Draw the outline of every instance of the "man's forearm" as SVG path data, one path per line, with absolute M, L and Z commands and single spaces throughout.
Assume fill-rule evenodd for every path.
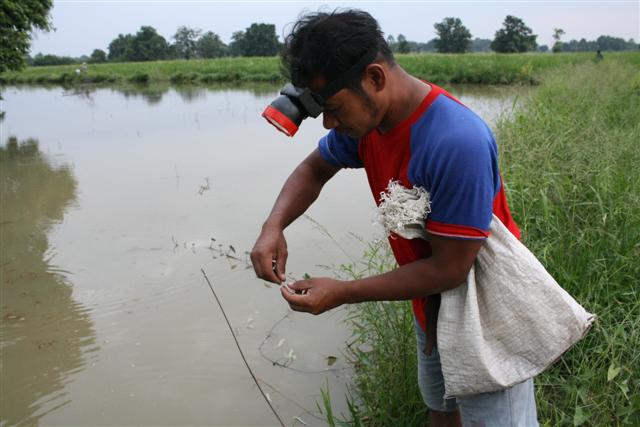
M 325 183 L 339 170 L 327 164 L 316 150 L 310 155 L 294 170 L 285 183 L 276 201 L 272 210 L 263 227 L 267 227 L 274 226 L 282 230 L 306 211 L 311 204 L 316 200 Z
M 472 241 L 448 239 L 430 234 L 430 240 L 432 251 L 432 257 L 414 261 L 387 273 L 349 282 L 345 285 L 343 298 L 346 303 L 355 303 L 372 300 L 398 300 L 411 299 L 441 292 L 452 289 L 464 283 L 480 249 L 484 241 Z
M 432 258 L 416 260 L 389 272 L 374 276 L 347 282 L 344 287 L 344 293 L 343 298 L 345 303 L 358 303 L 368 301 L 376 301 L 405 300 L 412 299 L 442 292 L 456 287 L 463 283 L 466 277 L 458 273 L 450 273 L 438 267 Z

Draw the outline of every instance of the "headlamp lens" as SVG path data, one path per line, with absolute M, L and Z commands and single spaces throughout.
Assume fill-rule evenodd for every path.
M 281 113 L 270 105 L 265 110 L 261 115 L 271 124 L 286 135 L 291 137 L 297 132 L 298 128 L 294 123 Z
M 300 110 L 289 97 L 283 95 L 277 98 L 268 106 L 267 106 L 262 115 L 269 123 L 288 136 L 293 136 L 297 131 L 302 121 L 306 116 Z

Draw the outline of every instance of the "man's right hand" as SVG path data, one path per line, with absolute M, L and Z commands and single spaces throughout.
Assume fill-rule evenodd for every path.
M 269 226 L 265 224 L 260 235 L 251 252 L 251 260 L 257 277 L 275 283 L 280 284 L 286 280 L 285 271 L 286 262 L 288 254 L 286 241 L 282 229 L 275 226 Z
M 282 189 L 251 253 L 251 258 L 254 269 L 258 278 L 280 284 L 286 280 L 285 267 L 287 259 L 287 247 L 283 232 L 288 225 L 305 212 L 308 207 L 315 201 L 324 184 L 341 169 L 326 162 L 317 148 L 292 172 Z

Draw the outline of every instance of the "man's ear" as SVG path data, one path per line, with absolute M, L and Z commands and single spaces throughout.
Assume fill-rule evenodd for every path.
M 376 63 L 372 63 L 367 66 L 365 70 L 364 80 L 377 92 L 381 91 L 385 88 L 386 84 L 387 71 L 383 65 Z

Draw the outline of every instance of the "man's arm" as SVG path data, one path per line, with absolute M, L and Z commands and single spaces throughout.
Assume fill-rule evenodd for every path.
M 280 292 L 294 310 L 317 314 L 346 303 L 355 303 L 379 300 L 403 300 L 426 296 L 455 288 L 464 282 L 481 246 L 485 241 L 451 239 L 430 235 L 432 254 L 430 258 L 417 260 L 387 273 L 353 281 L 340 281 L 328 278 L 316 278 L 297 282 L 289 286 L 294 291 L 307 290 L 304 294 L 292 293 L 283 287 Z
M 263 225 L 261 233 L 251 253 L 251 258 L 257 277 L 276 283 L 280 283 L 285 280 L 285 267 L 288 254 L 284 237 L 283 231 L 288 225 L 305 212 L 310 205 L 316 200 L 326 182 L 334 176 L 340 168 L 332 165 L 325 161 L 317 148 L 292 172 L 285 183 L 279 195 L 269 216 Z M 273 267 L 273 260 L 277 261 L 275 271 Z

